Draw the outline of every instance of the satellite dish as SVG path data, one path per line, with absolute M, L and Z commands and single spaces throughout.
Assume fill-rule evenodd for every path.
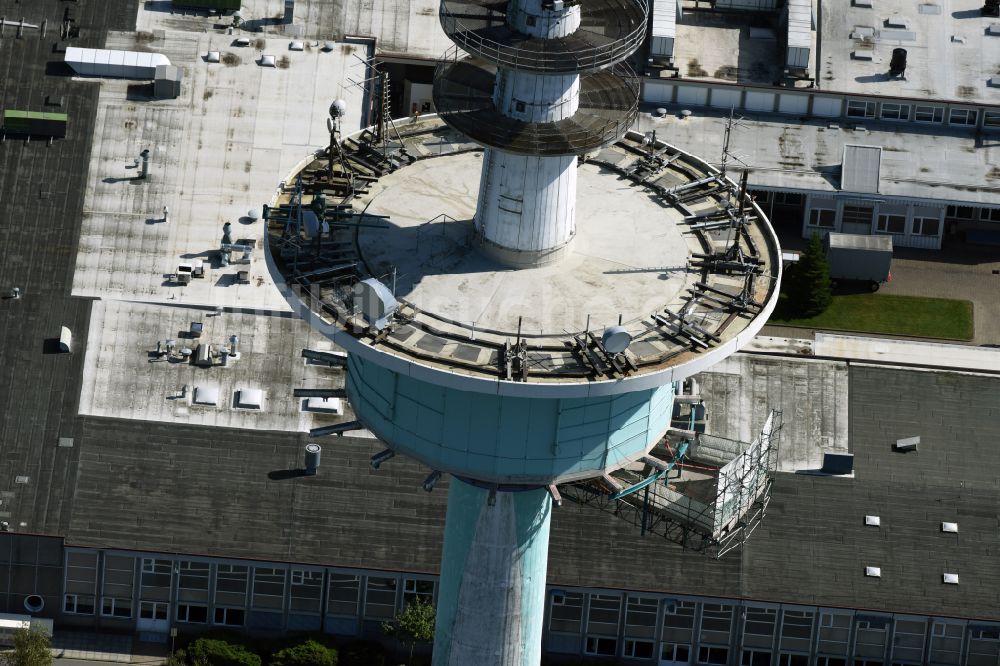
M 341 99 L 336 99 L 331 105 L 329 109 L 329 114 L 331 118 L 338 118 L 344 116 L 347 110 L 347 103 Z
M 623 326 L 618 325 L 607 328 L 602 336 L 602 347 L 609 353 L 614 354 L 618 354 L 625 351 L 629 346 L 632 340 L 632 336 Z

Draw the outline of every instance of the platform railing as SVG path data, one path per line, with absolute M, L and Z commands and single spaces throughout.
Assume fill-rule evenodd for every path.
M 440 19 L 443 30 L 450 39 L 467 52 L 507 69 L 541 73 L 580 72 L 606 68 L 627 58 L 641 46 L 646 36 L 648 9 L 646 0 L 619 0 L 622 6 L 633 6 L 635 16 L 642 17 L 630 31 L 622 35 L 615 35 L 612 41 L 605 45 L 573 48 L 571 37 L 560 40 L 549 40 L 551 48 L 543 51 L 489 39 L 476 33 L 483 28 L 469 24 L 469 15 L 453 13 L 447 0 L 441 0 Z M 577 32 L 595 34 L 586 27 L 580 27 Z M 582 11 L 586 12 L 587 2 L 581 2 Z

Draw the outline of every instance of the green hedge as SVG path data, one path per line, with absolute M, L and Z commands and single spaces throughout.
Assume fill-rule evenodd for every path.
M 194 666 L 200 666 L 204 664 L 208 666 L 261 666 L 262 662 L 261 658 L 244 646 L 230 643 L 223 640 L 200 638 L 193 641 L 186 649 L 186 657 L 188 662 Z
M 280 650 L 271 657 L 270 666 L 338 666 L 338 651 L 326 647 L 313 640 L 308 640 L 297 645 Z

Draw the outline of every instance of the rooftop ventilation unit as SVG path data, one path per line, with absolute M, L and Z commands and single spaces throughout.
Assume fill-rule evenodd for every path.
M 315 443 L 310 443 L 305 446 L 305 455 L 304 462 L 305 474 L 310 476 L 315 475 L 321 459 L 321 446 Z
M 917 451 L 920 441 L 920 437 L 916 436 L 897 440 L 893 447 L 894 450 L 901 452 Z
M 876 515 L 865 515 L 865 525 L 868 526 L 876 526 L 876 527 L 880 526 L 880 517 Z
M 881 578 L 881 571 L 880 567 L 869 566 L 865 568 L 865 576 L 870 577 Z
M 958 533 L 958 524 L 954 522 L 941 522 L 941 531 L 945 533 Z
M 825 452 L 821 472 L 833 475 L 845 475 L 853 473 L 853 454 Z
M 216 386 L 197 386 L 194 390 L 193 400 L 194 404 L 210 406 L 215 406 L 218 404 L 219 394 L 219 388 Z
M 906 49 L 900 48 L 893 48 L 890 64 L 889 75 L 894 77 L 901 76 L 905 73 L 907 62 L 907 53 Z
M 342 414 L 342 403 L 340 398 L 336 397 L 311 397 L 306 400 L 306 411 L 333 414 Z
M 944 573 L 942 578 L 944 584 L 951 584 L 955 585 L 959 584 L 959 578 L 958 574 L 954 573 Z
M 263 391 L 259 389 L 242 389 L 237 392 L 237 399 L 236 406 L 245 409 L 261 409 L 263 401 Z

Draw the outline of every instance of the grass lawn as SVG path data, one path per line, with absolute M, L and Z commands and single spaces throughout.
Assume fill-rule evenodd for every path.
M 770 320 L 771 324 L 833 330 L 901 335 L 960 340 L 970 340 L 973 336 L 973 305 L 970 301 L 934 298 L 888 295 L 873 293 L 834 295 L 832 304 L 825 312 L 815 317 L 803 319 L 788 316 L 788 306 L 784 294 Z

